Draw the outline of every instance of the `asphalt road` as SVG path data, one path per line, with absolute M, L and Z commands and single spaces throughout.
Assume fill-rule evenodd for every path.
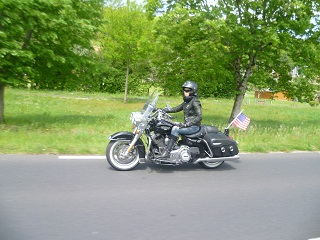
M 83 240 L 99 239 L 124 240 L 128 239 L 149 240 L 187 240 L 191 239 L 230 240 L 304 240 L 320 237 L 320 153 L 280 153 L 278 154 L 242 154 L 240 161 L 226 163 L 216 170 L 207 170 L 198 165 L 185 165 L 176 167 L 154 165 L 150 163 L 142 165 L 130 172 L 121 172 L 111 169 L 105 160 L 62 160 L 53 155 L 0 155 L 0 240 Z

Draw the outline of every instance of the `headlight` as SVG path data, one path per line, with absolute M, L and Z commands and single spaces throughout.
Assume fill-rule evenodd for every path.
M 135 126 L 135 120 L 133 114 L 131 114 L 130 119 L 130 120 Z
M 139 125 L 139 124 L 142 120 L 142 116 L 140 112 L 132 112 L 131 116 L 130 117 L 131 122 L 136 126 Z

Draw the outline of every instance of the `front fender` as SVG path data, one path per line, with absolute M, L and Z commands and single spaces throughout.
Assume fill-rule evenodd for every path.
M 135 135 L 131 132 L 123 131 L 122 132 L 118 132 L 113 134 L 107 138 L 111 141 L 126 140 L 133 140 L 133 139 Z M 138 149 L 139 157 L 141 160 L 145 158 L 145 147 L 141 139 L 138 139 L 138 140 L 135 145 L 136 145 Z
M 118 132 L 111 135 L 111 137 L 110 135 L 108 139 L 111 141 L 120 140 L 132 140 L 134 138 L 134 134 L 132 132 L 122 131 L 123 132 Z

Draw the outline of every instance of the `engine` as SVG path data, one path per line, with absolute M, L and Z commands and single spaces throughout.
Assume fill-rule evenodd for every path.
M 181 148 L 171 151 L 171 161 L 175 161 L 178 164 L 182 163 L 186 163 L 190 161 L 191 158 L 190 149 L 188 146 L 183 145 L 179 147 Z
M 200 154 L 200 151 L 198 147 L 190 147 L 186 145 L 177 145 L 170 153 L 170 159 L 166 160 L 166 159 L 161 160 L 157 163 L 164 164 L 171 164 L 178 165 L 184 163 L 190 162 L 191 160 Z M 151 139 L 153 144 L 157 146 L 154 150 L 155 155 L 162 154 L 165 150 L 169 140 L 168 136 L 163 136 L 162 134 L 156 133 L 151 135 Z
M 160 134 L 153 134 L 151 137 L 153 143 L 160 148 L 165 148 L 166 144 L 165 143 L 165 138 Z

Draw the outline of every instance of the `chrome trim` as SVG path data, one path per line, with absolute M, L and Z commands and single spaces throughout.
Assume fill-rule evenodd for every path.
M 211 149 L 208 143 L 205 139 L 202 139 L 202 140 L 206 145 L 209 150 L 209 154 L 205 149 L 204 152 L 208 155 L 210 156 L 208 157 L 213 157 L 213 154 Z
M 227 161 L 231 161 L 238 160 L 240 158 L 239 155 L 235 155 L 235 156 L 228 157 L 224 157 L 210 158 L 200 158 L 194 161 L 193 163 L 195 164 L 201 162 L 216 162 Z
M 152 141 L 150 136 L 148 135 L 146 135 L 148 140 L 148 148 L 146 152 L 145 159 L 149 159 L 149 157 L 151 146 L 151 141 Z
M 112 138 L 112 136 L 110 136 L 109 135 L 108 140 L 113 141 L 120 141 L 127 142 L 131 142 L 131 140 L 129 140 L 126 138 Z
M 212 145 L 217 146 L 221 145 L 223 143 L 213 143 L 212 141 Z

